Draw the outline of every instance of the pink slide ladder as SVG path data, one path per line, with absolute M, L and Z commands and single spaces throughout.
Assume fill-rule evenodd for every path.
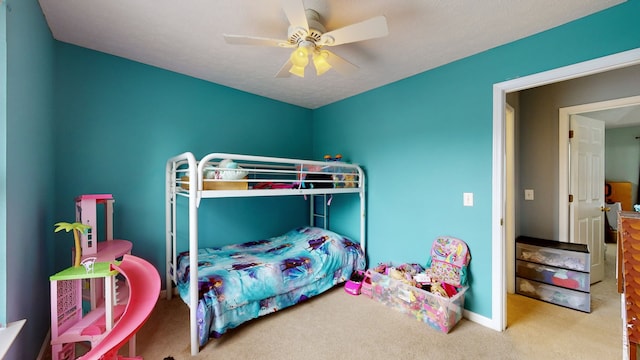
M 126 278 L 129 288 L 129 300 L 122 316 L 105 338 L 79 359 L 84 360 L 107 360 L 142 359 L 141 357 L 127 358 L 118 355 L 118 350 L 133 337 L 146 321 L 150 315 L 158 299 L 160 291 L 160 275 L 153 265 L 141 258 L 126 253 L 120 265 L 111 264 L 112 269 L 117 270 Z

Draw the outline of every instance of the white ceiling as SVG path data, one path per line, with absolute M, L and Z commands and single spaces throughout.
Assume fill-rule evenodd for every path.
M 604 121 L 606 128 L 614 128 L 636 126 L 640 125 L 640 104 L 636 105 L 632 105 L 611 109 L 594 111 L 581 114 L 588 117 Z
M 344 77 L 332 70 L 319 77 L 308 66 L 305 78 L 294 77 L 278 78 L 273 77 L 288 59 L 291 50 L 283 48 L 226 44 L 222 34 L 247 35 L 283 39 L 287 37 L 288 21 L 282 9 L 281 0 L 134 0 L 39 0 L 54 39 L 172 71 L 266 97 L 312 109 L 397 81 L 439 66 L 560 25 L 620 3 L 625 0 L 487 0 L 483 1 L 461 0 L 304 0 L 305 7 L 318 11 L 328 32 L 379 15 L 386 16 L 389 32 L 387 37 L 331 47 L 331 51 L 361 68 L 354 74 Z

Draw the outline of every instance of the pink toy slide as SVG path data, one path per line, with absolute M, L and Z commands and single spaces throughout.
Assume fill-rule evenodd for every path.
M 100 359 L 109 360 L 114 359 L 118 360 L 129 359 L 118 355 L 118 350 L 131 339 L 147 320 L 157 301 L 160 290 L 160 276 L 155 267 L 145 260 L 129 254 L 125 254 L 119 266 L 111 264 L 111 268 L 117 270 L 126 278 L 129 288 L 129 300 L 122 316 L 102 341 L 79 359 L 86 360 L 96 360 Z M 141 359 L 141 357 L 136 357 L 135 359 Z

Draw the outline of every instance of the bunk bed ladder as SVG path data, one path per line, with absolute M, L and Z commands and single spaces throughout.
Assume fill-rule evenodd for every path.
M 328 213 L 329 209 L 329 205 L 328 203 L 329 199 L 327 194 L 317 194 L 310 196 L 310 226 L 314 226 L 321 227 L 325 229 L 329 229 L 329 218 Z M 316 197 L 320 198 L 320 202 L 319 205 L 316 201 Z

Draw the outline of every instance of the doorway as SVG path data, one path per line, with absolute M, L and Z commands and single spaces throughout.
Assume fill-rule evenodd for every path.
M 493 129 L 493 153 L 492 222 L 492 318 L 488 326 L 496 330 L 505 331 L 507 322 L 506 313 L 506 299 L 508 278 L 510 274 L 506 273 L 508 248 L 506 241 L 505 221 L 515 221 L 506 216 L 507 186 L 505 156 L 506 142 L 505 115 L 507 93 L 519 91 L 553 83 L 608 71 L 633 65 L 640 64 L 640 49 L 636 49 L 573 65 L 496 84 L 493 89 Z
M 565 222 L 559 220 L 559 233 L 561 241 L 578 242 L 575 237 L 576 221 L 575 213 L 577 209 L 575 203 L 568 206 L 564 199 L 569 198 L 569 190 L 572 177 L 568 173 L 569 165 L 571 157 L 568 153 L 569 143 L 568 137 L 563 135 L 569 132 L 571 118 L 575 116 L 586 116 L 590 119 L 603 122 L 606 128 L 639 125 L 631 123 L 622 123 L 616 118 L 609 114 L 628 113 L 623 109 L 632 109 L 640 105 L 640 96 L 627 97 L 561 108 L 559 112 L 559 147 L 560 151 L 559 162 L 559 176 L 558 180 L 559 188 L 558 205 L 559 219 L 565 218 L 570 220 Z M 601 245 L 604 241 L 590 245 L 592 269 L 591 278 L 592 283 L 602 280 L 604 273 L 604 253 Z M 601 204 L 593 204 L 597 207 L 604 205 L 604 198 Z M 634 183 L 638 178 L 637 176 L 633 179 Z M 608 175 L 603 171 L 602 176 Z M 601 236 L 605 235 L 603 229 Z

